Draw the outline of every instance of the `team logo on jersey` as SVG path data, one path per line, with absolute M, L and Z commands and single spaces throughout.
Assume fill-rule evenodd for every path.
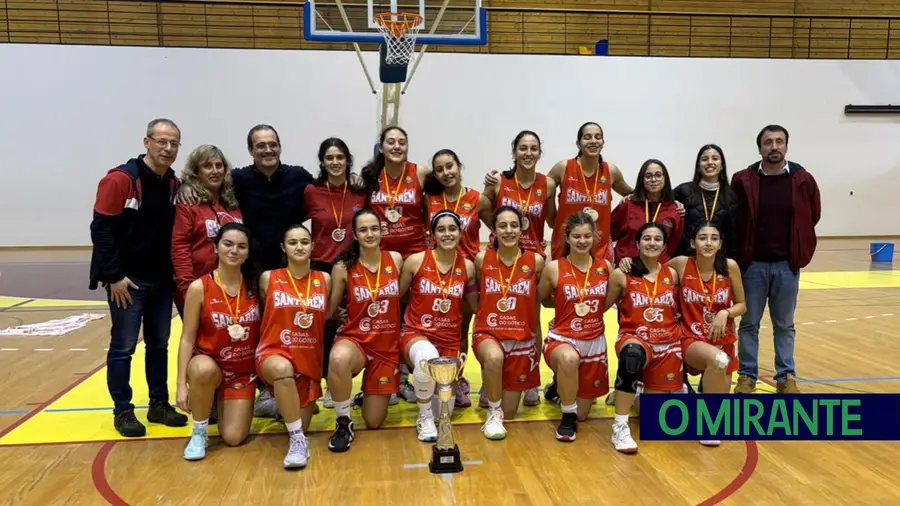
M 410 184 L 414 182 L 414 179 L 410 176 L 406 176 L 405 180 L 405 183 Z
M 604 275 L 608 272 L 607 271 L 606 267 L 601 266 L 596 269 L 596 273 L 600 275 Z
M 384 385 L 389 384 L 393 382 L 392 378 L 386 377 L 387 376 L 383 376 L 378 379 L 378 384 Z
M 716 280 L 719 281 L 725 281 L 726 277 L 720 274 L 717 274 L 716 276 Z
M 608 179 L 606 177 L 601 175 L 600 179 L 600 183 L 602 183 L 604 184 L 608 182 Z
M 672 285 L 672 282 L 670 278 L 668 277 L 664 277 L 662 281 L 663 284 L 666 285 Z
M 521 383 L 526 381 L 527 380 L 527 376 L 526 374 L 522 374 L 516 379 L 518 380 L 516 381 Z
M 665 376 L 665 381 L 674 381 L 676 377 L 677 376 L 673 373 L 670 373 Z
M 469 211 L 473 209 L 473 205 L 471 203 L 465 202 L 463 203 L 460 205 L 464 211 Z
M 530 267 L 527 265 L 522 265 L 521 268 L 521 272 L 525 274 L 529 274 L 531 271 Z
M 461 276 L 463 273 L 462 269 L 461 269 L 457 267 L 457 268 L 454 269 L 454 275 Z
M 392 273 L 393 271 L 393 267 L 391 266 L 385 266 L 384 271 L 385 274 L 388 275 Z
M 541 189 L 536 189 L 535 191 L 535 195 L 539 197 L 541 197 L 543 194 L 543 190 Z
M 321 281 L 318 279 L 313 279 L 312 281 L 312 285 L 317 288 L 321 287 L 322 285 Z

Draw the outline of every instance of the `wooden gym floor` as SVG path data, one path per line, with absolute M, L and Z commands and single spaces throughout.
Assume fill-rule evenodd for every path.
M 763 504 L 900 504 L 899 447 L 897 443 L 727 442 L 715 449 L 693 443 L 640 442 L 637 418 L 631 422 L 641 452 L 633 457 L 616 453 L 610 444 L 611 410 L 599 401 L 591 421 L 580 424 L 578 441 L 561 445 L 553 436 L 559 409 L 548 404 L 520 410 L 519 421 L 509 421 L 506 441 L 487 441 L 479 431 L 485 412 L 476 406 L 480 379 L 474 359 L 465 370 L 473 389 L 473 407 L 454 412 L 454 433 L 467 466 L 463 473 L 451 476 L 431 475 L 427 468 L 431 446 L 415 439 L 415 406 L 402 401 L 391 409 L 387 429 L 366 432 L 358 410 L 354 410 L 358 437 L 348 454 L 331 454 L 326 447 L 333 421 L 333 410 L 324 409 L 315 417 L 310 435 L 311 461 L 306 471 L 288 472 L 280 467 L 287 441 L 281 425 L 269 420 L 254 420 L 254 435 L 241 447 L 226 448 L 214 437 L 206 460 L 189 464 L 181 458 L 189 428 L 171 429 L 150 425 L 146 439 L 124 441 L 113 429 L 104 368 L 109 322 L 102 291 L 87 291 L 89 251 L 6 251 L 0 258 L 0 329 L 86 313 L 105 315 L 62 337 L 0 337 L 0 484 L 0 504 L 70 504 L 236 504 L 385 505 L 400 502 L 421 505 L 548 505 L 645 504 L 660 505 Z M 812 265 L 803 272 L 796 319 L 799 386 L 805 392 L 893 392 L 900 383 L 896 367 L 900 346 L 894 337 L 900 315 L 900 272 L 869 264 L 868 239 L 823 239 Z M 145 417 L 147 396 L 142 364 L 143 350 L 140 346 L 133 362 L 135 398 L 139 417 Z M 773 363 L 770 322 L 764 316 L 760 357 L 762 380 L 771 382 Z M 172 399 L 180 320 L 174 317 L 170 345 Z M 546 364 L 542 364 L 542 383 L 551 379 Z M 615 321 L 607 318 L 610 340 L 615 332 Z

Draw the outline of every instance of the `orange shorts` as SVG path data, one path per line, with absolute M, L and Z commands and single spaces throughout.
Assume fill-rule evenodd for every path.
M 436 349 L 440 357 L 447 357 L 458 358 L 460 351 L 460 344 L 459 340 L 456 341 L 455 346 L 445 346 L 439 343 L 433 341 L 427 337 L 415 332 L 402 332 L 400 340 L 400 348 L 404 363 L 411 367 L 415 367 L 405 358 L 407 347 L 415 340 L 423 338 L 431 343 Z
M 726 369 L 726 374 L 734 374 L 738 369 L 739 364 L 738 361 L 736 347 L 736 343 L 733 342 L 728 344 L 716 345 L 707 341 L 690 337 L 686 337 L 682 339 L 681 344 L 684 356 L 686 356 L 688 348 L 693 344 L 699 342 L 704 342 L 725 352 L 730 359 L 729 365 Z M 704 371 L 692 368 L 685 362 L 684 366 L 690 375 L 700 375 Z
M 645 389 L 669 392 L 681 390 L 683 383 L 683 365 L 682 342 L 678 341 L 662 344 L 651 344 L 633 335 L 619 335 L 616 344 L 617 357 L 621 353 L 621 349 L 627 341 L 637 342 L 644 350 L 647 356 L 647 361 L 642 374 L 642 381 Z
M 255 374 L 234 374 L 222 369 L 222 380 L 216 390 L 216 397 L 219 402 L 233 400 L 248 400 L 252 401 L 255 399 L 257 387 Z
M 335 338 L 335 343 L 346 340 L 354 344 L 363 356 L 365 360 L 362 382 L 362 393 L 373 395 L 391 395 L 399 392 L 400 375 L 399 364 L 399 352 L 394 360 L 386 360 L 383 353 L 374 353 L 364 344 L 353 338 L 339 335 Z
M 572 346 L 579 355 L 580 359 L 578 371 L 579 383 L 577 397 L 584 399 L 592 399 L 605 396 L 609 391 L 609 383 L 606 335 L 590 340 L 583 340 L 573 339 L 549 333 L 545 338 L 543 354 L 545 362 L 551 365 L 551 357 L 555 349 L 564 345 Z
M 503 391 L 522 392 L 540 386 L 540 358 L 537 352 L 534 340 L 519 341 L 511 340 L 500 340 L 491 335 L 479 333 L 473 336 L 472 349 L 477 355 L 481 343 L 490 340 L 498 343 L 504 354 L 502 377 Z
M 321 387 L 321 379 L 312 378 L 301 373 L 295 373 L 294 376 L 295 383 L 299 398 L 300 407 L 305 407 L 316 402 L 323 394 Z M 260 380 L 264 382 L 268 390 L 274 393 L 273 386 L 264 380 L 261 367 L 264 362 L 269 358 L 273 356 L 279 356 L 291 361 L 284 353 L 272 352 L 256 358 L 256 367 Z

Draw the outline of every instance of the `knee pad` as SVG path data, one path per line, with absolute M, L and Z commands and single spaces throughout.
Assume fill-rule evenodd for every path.
M 624 346 L 620 353 L 615 385 L 615 389 L 624 392 L 633 394 L 637 393 L 637 384 L 641 379 L 644 367 L 647 361 L 647 356 L 645 350 L 639 345 L 635 343 L 629 343 Z
M 731 361 L 727 354 L 723 351 L 719 350 L 716 354 L 714 361 L 714 367 L 718 370 L 726 370 Z
M 410 361 L 413 365 L 413 385 L 415 389 L 417 398 L 422 399 L 427 399 L 433 396 L 435 387 L 435 383 L 428 370 L 427 362 L 432 359 L 439 357 L 437 350 L 428 340 L 419 340 L 410 347 L 409 356 Z

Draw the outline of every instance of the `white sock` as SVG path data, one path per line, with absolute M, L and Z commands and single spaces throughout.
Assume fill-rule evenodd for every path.
M 577 413 L 577 406 L 578 408 L 577 402 L 576 402 L 569 405 L 561 406 L 561 409 L 562 413 Z
M 433 413 L 431 399 L 427 402 L 418 402 L 419 416 L 427 416 L 434 417 Z
M 293 422 L 288 422 L 285 424 L 288 432 L 291 437 L 297 437 L 303 435 L 302 428 L 302 421 L 303 420 L 299 419 Z
M 194 420 L 193 425 L 194 429 L 203 429 L 204 431 L 208 430 L 208 419 L 204 419 L 206 420 Z
M 340 402 L 334 402 L 334 408 L 336 417 L 345 416 L 349 417 L 350 413 L 350 409 L 352 404 L 352 399 L 348 399 Z
M 497 402 L 492 401 L 488 401 L 489 407 L 489 409 L 493 411 L 500 410 L 501 408 L 501 401 L 495 401 Z
M 623 424 L 627 425 L 629 420 L 629 415 L 627 414 L 622 415 L 616 414 L 614 416 L 614 423 L 617 424 Z

